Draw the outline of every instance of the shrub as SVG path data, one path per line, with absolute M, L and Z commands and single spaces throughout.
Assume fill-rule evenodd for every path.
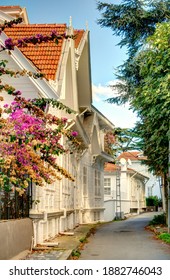
M 86 243 L 87 241 L 86 237 L 82 237 L 82 239 L 81 237 L 79 241 L 82 243 Z
M 78 250 L 73 250 L 72 253 L 72 257 L 76 257 L 79 258 L 81 254 L 82 253 Z
M 170 234 L 168 233 L 162 233 L 158 236 L 161 240 L 165 241 L 165 242 L 170 244 Z
M 155 215 L 153 219 L 150 221 L 149 225 L 161 225 L 159 224 L 164 225 L 166 225 L 166 216 L 164 212 L 163 214 L 157 215 Z
M 146 198 L 146 205 L 149 206 L 158 206 L 159 204 L 159 200 L 157 196 L 150 196 Z

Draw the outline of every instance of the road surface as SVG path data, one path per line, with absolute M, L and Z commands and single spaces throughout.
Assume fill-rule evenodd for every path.
M 156 213 L 150 213 L 144 213 L 140 215 L 134 216 L 126 220 L 113 222 L 102 225 L 98 228 L 95 234 L 89 238 L 89 242 L 85 244 L 84 248 L 81 252 L 80 260 L 145 260 L 170 260 L 170 245 L 166 244 L 159 240 L 156 240 L 153 233 L 144 229 L 144 228 L 153 217 Z

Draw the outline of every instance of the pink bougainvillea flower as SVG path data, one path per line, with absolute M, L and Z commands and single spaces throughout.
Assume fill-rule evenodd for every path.
M 71 131 L 71 135 L 74 137 L 75 137 L 79 134 L 78 133 L 77 131 L 73 131 L 72 133 Z

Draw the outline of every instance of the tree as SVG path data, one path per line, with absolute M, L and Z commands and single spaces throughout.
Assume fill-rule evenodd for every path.
M 146 197 L 146 206 L 151 206 L 162 207 L 162 199 L 160 198 L 157 197 L 159 196 L 148 196 L 150 197 Z
M 152 170 L 154 170 L 156 174 L 162 175 L 168 173 L 168 140 L 169 120 L 170 114 L 168 109 L 170 104 L 169 91 L 169 57 L 170 53 L 169 48 L 169 37 L 170 33 L 169 31 L 170 23 L 161 23 L 163 24 L 158 24 L 155 33 L 147 39 L 145 47 L 143 51 L 139 52 L 137 56 L 133 59 L 131 63 L 138 71 L 138 82 L 131 93 L 130 105 L 137 112 L 140 119 L 136 126 L 136 132 L 143 141 L 142 146 L 143 151 L 148 157 L 148 163 Z M 134 74 L 134 80 L 136 79 Z
M 135 130 L 139 138 L 141 139 L 140 146 L 144 153 L 148 158 L 147 163 L 154 172 L 158 175 L 166 176 L 168 172 L 168 156 L 169 152 L 168 143 L 169 122 L 170 114 L 169 110 L 170 102 L 169 92 L 170 88 L 169 79 L 169 59 L 170 53 L 169 42 L 170 30 L 169 32 L 170 23 L 157 24 L 156 32 L 146 40 L 145 46 L 131 61 L 131 68 L 135 69 L 132 76 L 131 80 L 137 81 L 131 88 L 129 100 L 131 108 L 136 111 L 140 119 L 136 126 Z
M 74 113 L 71 109 L 56 100 L 42 98 L 38 99 L 26 100 L 20 91 L 7 84 L 3 84 L 1 79 L 0 86 L 0 92 L 6 92 L 14 97 L 14 101 L 10 104 L 5 104 L 4 106 L 0 106 L 0 189 L 8 192 L 13 191 L 18 191 L 21 196 L 24 193 L 31 179 L 35 184 L 42 186 L 46 182 L 49 184 L 53 182 L 57 179 L 61 180 L 61 175 L 63 175 L 67 178 L 74 181 L 74 177 L 57 163 L 57 157 L 62 154 L 70 152 L 75 148 L 79 148 L 79 143 L 76 139 L 77 133 L 66 128 L 67 124 L 67 118 L 59 118 L 48 113 L 47 105 L 51 105 L 60 109 L 66 110 L 67 113 Z M 35 44 L 54 40 L 57 44 L 61 37 L 75 39 L 71 36 L 63 35 L 58 35 L 53 31 L 50 36 L 41 36 L 40 34 L 27 38 L 21 39 L 14 43 L 10 37 L 5 41 L 5 45 L 0 45 L 0 52 L 7 50 L 11 52 L 17 44 L 23 46 L 29 43 Z M 41 73 L 33 73 L 25 71 L 15 71 L 7 69 L 7 61 L 0 60 L 0 75 L 6 75 L 18 78 L 23 75 L 33 76 L 35 79 L 44 77 Z M 22 21 L 19 19 L 9 22 L 5 22 L 1 27 L 1 33 L 7 25 L 9 27 L 14 24 L 18 24 Z M 65 146 L 61 145 L 60 141 L 62 137 L 68 138 L 70 145 Z M 3 101 L 3 96 L 0 96 L 0 101 Z
M 121 47 L 127 46 L 127 55 L 129 56 L 125 62 L 117 68 L 116 76 L 119 82 L 111 88 L 118 90 L 119 94 L 117 97 L 109 98 L 107 102 L 114 103 L 119 105 L 128 102 L 133 94 L 132 92 L 138 83 L 139 78 L 138 75 L 138 67 L 134 67 L 133 61 L 132 61 L 136 54 L 142 47 L 145 42 L 146 38 L 154 33 L 157 23 L 165 22 L 169 21 L 170 17 L 170 4 L 169 0 L 154 0 L 150 1 L 146 0 L 122 0 L 122 4 L 112 4 L 104 3 L 99 1 L 97 5 L 98 10 L 101 11 L 102 18 L 98 20 L 98 24 L 102 27 L 108 27 L 113 30 L 113 34 L 119 36 L 120 40 L 118 45 Z
M 136 0 L 128 1 L 124 0 L 123 4 L 117 5 L 98 2 L 98 10 L 104 10 L 102 17 L 99 21 L 100 25 L 113 28 L 114 34 L 119 35 L 122 39 L 119 44 L 121 46 L 127 46 L 129 57 L 125 63 L 118 67 L 117 77 L 121 82 L 116 87 L 118 92 L 118 96 L 108 99 L 108 102 L 113 103 L 121 104 L 128 101 L 132 109 L 137 112 L 140 119 L 135 130 L 141 140 L 140 147 L 148 157 L 147 163 L 156 173 L 167 174 L 168 166 L 168 138 L 167 133 L 169 129 L 169 112 L 168 108 L 169 104 L 169 56 L 169 33 L 170 1 L 140 1 Z M 163 22 L 161 26 L 155 24 L 159 22 Z M 155 34 L 156 26 L 159 26 Z M 152 34 L 152 37 L 146 38 Z
M 130 1 L 125 1 L 120 5 L 107 4 L 99 2 L 98 6 L 99 10 L 106 10 L 102 15 L 104 17 L 98 21 L 103 26 L 111 27 L 115 34 L 121 37 L 120 46 L 127 46 L 129 56 L 127 60 L 124 64 L 118 67 L 117 78 L 122 81 L 117 85 L 118 96 L 109 99 L 108 101 L 112 103 L 122 104 L 128 101 L 132 109 L 136 111 L 140 120 L 135 127 L 135 131 L 140 139 L 140 146 L 149 160 L 145 161 L 149 166 L 157 175 L 161 175 L 164 179 L 166 198 L 168 197 L 168 180 L 167 176 L 168 172 L 169 143 L 168 139 L 169 133 L 169 124 L 170 114 L 169 112 L 170 98 L 169 94 L 170 90 L 169 75 L 170 39 L 170 2 L 166 0 L 164 1 L 139 1 L 134 0 Z
M 105 135 L 105 139 L 104 137 L 105 143 L 105 151 L 110 154 L 112 155 L 115 160 L 116 161 L 120 153 L 122 153 L 122 152 L 136 149 L 141 150 L 140 140 L 135 130 L 135 129 L 132 128 L 132 129 L 116 127 L 112 131 L 108 131 Z
M 118 36 L 123 39 L 121 39 L 118 45 L 121 47 L 126 46 L 130 57 L 134 55 L 139 49 L 143 44 L 146 38 L 154 33 L 156 24 L 159 23 L 168 21 L 170 18 L 170 4 L 169 0 L 150 0 L 152 1 L 144 0 L 122 0 L 122 4 L 110 4 L 99 1 L 97 5 L 98 10 L 101 11 L 102 18 L 97 21 L 103 27 L 108 27 L 113 30 L 113 34 Z
M 143 141 L 143 149 L 144 153 L 148 158 L 147 163 L 150 167 L 157 175 L 161 175 L 164 179 L 164 183 L 166 200 L 166 204 L 168 204 L 168 165 L 170 132 L 169 127 L 170 113 L 169 109 L 170 103 L 170 98 L 169 94 L 170 90 L 169 73 L 170 68 L 169 64 L 170 50 L 170 44 L 169 40 L 170 36 L 170 23 L 161 23 L 163 24 L 158 24 L 155 33 L 147 39 L 147 44 L 145 49 L 139 53 L 135 60 L 135 65 L 138 65 L 140 79 L 138 84 L 131 100 L 131 105 L 138 113 L 140 120 L 136 126 L 136 130 Z

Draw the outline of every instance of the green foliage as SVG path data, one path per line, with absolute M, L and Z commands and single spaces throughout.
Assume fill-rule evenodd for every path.
M 138 67 L 139 75 L 138 84 L 136 84 L 131 92 L 131 107 L 137 112 L 140 119 L 136 126 L 136 130 L 140 138 L 143 139 L 143 152 L 148 156 L 148 160 L 147 164 L 158 174 L 166 174 L 168 171 L 168 161 L 169 141 L 168 136 L 170 113 L 169 109 L 170 103 L 170 97 L 169 93 L 170 89 L 169 77 L 170 63 L 169 65 L 170 50 L 169 46 L 170 30 L 170 22 L 157 25 L 154 35 L 147 39 L 147 44 L 144 50 L 139 53 L 137 57 L 134 58 L 135 63 Z
M 58 108 L 60 110 L 64 110 L 67 112 L 65 113 L 71 114 L 71 113 L 75 114 L 77 112 L 73 110 L 59 101 L 54 99 L 46 98 L 42 98 L 38 99 L 38 98 L 33 101 L 34 103 L 34 105 L 38 106 L 40 108 L 44 108 L 48 105 L 50 105 L 54 108 Z
M 125 128 L 121 128 L 117 127 L 119 128 L 115 128 L 114 132 L 117 136 L 117 140 L 119 147 L 120 152 L 130 150 L 141 150 L 139 143 L 140 143 L 140 139 L 139 139 L 137 134 L 134 128 L 132 129 Z
M 73 250 L 72 253 L 72 257 L 76 257 L 79 258 L 81 254 L 82 253 L 78 250 Z
M 168 172 L 169 143 L 170 139 L 170 85 L 170 64 L 169 60 L 170 54 L 170 0 L 122 0 L 121 4 L 111 4 L 98 2 L 98 9 L 101 13 L 101 18 L 97 22 L 103 27 L 108 27 L 113 30 L 113 34 L 121 37 L 119 47 L 127 46 L 128 59 L 121 65 L 117 69 L 116 76 L 119 82 L 112 87 L 117 90 L 118 95 L 107 100 L 108 102 L 120 105 L 128 102 L 132 110 L 136 112 L 139 118 L 134 130 L 137 135 L 139 140 L 137 144 L 147 158 L 145 162 L 153 173 L 164 178 L 165 197 L 168 197 L 168 180 L 167 176 Z
M 154 225 L 152 226 L 159 225 L 166 225 L 166 216 L 163 212 L 163 214 L 157 215 L 155 215 L 153 219 L 151 220 L 153 221 L 150 221 L 149 225 Z
M 134 131 L 138 137 L 138 149 L 142 150 L 147 157 L 146 163 L 149 167 L 149 170 L 161 176 L 168 173 L 169 130 L 169 125 L 170 113 L 169 109 L 170 105 L 170 73 L 169 75 L 170 67 L 169 61 L 170 53 L 170 39 L 170 22 L 166 22 L 170 18 L 168 8 L 170 4 L 169 1 L 151 1 L 149 5 L 146 1 L 122 1 L 125 3 L 121 5 L 114 5 L 119 10 L 119 14 L 117 11 L 117 21 L 122 21 L 122 13 L 126 12 L 128 17 L 128 11 L 125 7 L 133 10 L 135 4 L 138 10 L 141 4 L 142 9 L 146 8 L 143 4 L 148 4 L 146 14 L 149 12 L 153 22 L 153 30 L 148 33 L 146 31 L 143 42 L 143 48 L 134 53 L 130 53 L 126 62 L 118 68 L 117 78 L 122 81 L 115 86 L 118 92 L 117 96 L 109 99 L 108 102 L 112 103 L 121 104 L 129 102 L 131 109 L 136 112 L 140 120 L 136 125 Z M 120 31 L 120 36 L 122 34 L 121 25 L 114 26 L 115 22 L 112 27 L 112 28 Z M 140 36 L 135 36 L 135 44 L 141 43 Z M 129 42 L 124 41 L 125 45 L 131 44 L 132 49 L 134 45 L 133 40 Z M 162 18 L 159 10 L 156 9 L 162 5 Z M 144 17 L 145 24 L 149 24 L 146 17 Z M 128 26 L 124 36 L 128 36 Z M 156 24 L 157 20 L 163 23 Z M 152 34 L 153 35 L 147 38 L 148 34 Z M 105 5 L 101 4 L 102 9 L 103 9 Z M 112 7 L 108 4 L 107 9 Z M 114 8 L 111 12 L 115 13 Z M 145 32 L 145 28 L 143 28 L 143 32 Z
M 86 237 L 82 237 L 82 239 L 81 237 L 79 241 L 82 243 L 86 243 L 87 242 L 87 238 Z
M 162 233 L 157 237 L 160 239 L 164 241 L 165 242 L 170 244 L 170 234 L 168 233 Z
M 146 1 L 148 0 L 122 0 L 121 4 L 110 4 L 103 2 L 98 1 L 97 7 L 100 12 L 101 10 L 101 17 L 97 22 L 103 27 L 108 27 L 112 29 L 114 35 L 116 35 L 122 38 L 119 44 L 121 47 L 126 46 L 128 49 L 128 53 L 132 56 L 136 53 L 143 43 L 146 38 L 154 33 L 156 24 L 162 22 L 168 21 L 170 18 L 170 1 L 168 0 Z
M 162 204 L 162 199 L 161 199 L 156 196 L 150 196 L 146 198 L 146 205 L 149 206 L 160 206 L 161 208 Z
M 130 129 L 117 127 L 105 135 L 105 151 L 107 151 L 107 153 L 111 154 L 115 160 L 116 161 L 118 156 L 123 152 L 125 151 L 136 150 L 141 150 L 139 143 L 140 143 L 138 136 L 135 131 L 134 129 Z

